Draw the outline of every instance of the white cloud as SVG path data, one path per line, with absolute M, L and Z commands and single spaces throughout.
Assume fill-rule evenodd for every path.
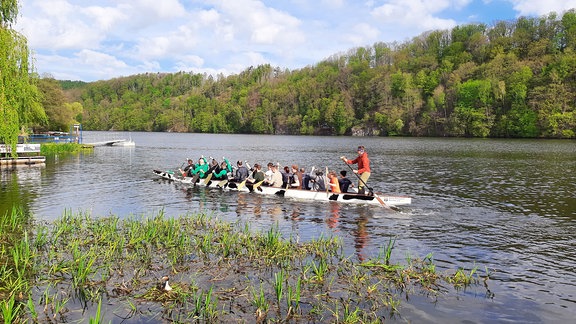
M 352 33 L 348 33 L 344 35 L 344 39 L 348 41 L 350 44 L 354 44 L 356 46 L 362 46 L 373 43 L 377 41 L 380 34 L 380 31 L 376 28 L 366 23 L 361 23 L 352 27 Z
M 321 0 L 320 2 L 324 5 L 330 8 L 340 8 L 344 6 L 344 0 Z
M 213 1 L 217 3 L 216 7 L 222 17 L 219 23 L 223 24 L 228 27 L 227 30 L 234 32 L 235 39 L 246 39 L 255 43 L 256 45 L 261 44 L 267 45 L 274 44 L 281 46 L 285 44 L 289 46 L 302 42 L 305 38 L 304 34 L 299 30 L 300 20 L 285 12 L 273 8 L 267 7 L 260 1 L 248 0 L 239 0 L 235 1 Z
M 540 16 L 545 15 L 553 11 L 559 14 L 569 9 L 576 8 L 576 0 L 548 0 L 544 1 L 540 0 L 510 0 L 514 5 L 514 9 L 518 11 L 520 15 L 524 16 L 535 15 Z
M 194 55 L 187 55 L 180 57 L 178 61 L 176 62 L 175 67 L 180 71 L 192 71 L 202 67 L 204 63 L 204 59 L 198 56 Z
M 283 68 L 295 69 L 316 63 L 334 54 L 344 52 L 354 47 L 371 45 L 375 42 L 403 41 L 429 30 L 450 28 L 469 19 L 472 0 L 322 0 L 318 1 L 292 0 L 275 1 L 267 0 L 180 0 L 21 0 L 21 15 L 16 26 L 29 40 L 29 44 L 36 55 L 38 72 L 51 72 L 57 78 L 65 78 L 74 75 L 83 80 L 106 79 L 131 73 L 187 71 L 228 74 L 242 72 L 246 67 L 266 63 Z M 558 12 L 576 6 L 576 0 L 500 0 L 509 3 L 510 12 L 520 15 L 542 15 L 554 10 Z M 491 0 L 472 3 L 475 9 L 486 7 Z
M 27 36 L 30 45 L 34 48 L 49 48 L 53 50 L 81 48 L 89 48 L 93 49 L 97 47 L 99 42 L 105 38 L 105 35 L 98 30 L 85 23 L 83 14 L 79 13 L 80 9 L 66 1 L 61 0 L 53 1 L 32 1 L 30 10 L 34 10 L 34 14 L 28 15 L 23 15 L 18 21 L 17 27 Z
M 74 11 L 74 6 L 65 0 L 46 0 L 44 1 L 31 1 L 35 7 L 36 6 L 50 17 L 57 17 L 58 15 L 67 16 Z
M 90 80 L 107 79 L 111 79 L 110 75 L 118 76 L 121 75 L 129 75 L 135 73 L 136 69 L 110 55 L 89 50 L 83 50 L 73 56 L 51 55 L 45 55 L 41 54 L 35 55 L 37 65 L 48 66 L 51 68 L 39 72 L 42 73 L 47 73 L 59 79 L 80 80 L 85 79 L 81 77 L 87 73 L 94 77 Z
M 373 9 L 371 13 L 374 18 L 378 20 L 381 24 L 385 24 L 390 27 L 401 28 L 407 28 L 413 31 L 417 30 L 421 32 L 423 31 L 437 29 L 444 29 L 452 27 L 456 25 L 455 20 L 439 18 L 435 15 L 453 6 L 461 6 L 464 2 L 458 0 L 454 1 L 446 0 L 431 1 L 419 0 L 391 0 L 384 4 Z
M 77 55 L 79 62 L 88 66 L 97 67 L 105 66 L 107 68 L 112 70 L 119 69 L 124 69 L 128 66 L 122 61 L 118 60 L 113 56 L 103 53 L 95 51 L 87 50 L 81 50 Z
M 128 15 L 123 12 L 118 8 L 106 7 L 95 6 L 91 6 L 81 10 L 89 19 L 94 21 L 94 26 L 99 30 L 108 31 L 116 27 L 120 22 L 128 20 Z

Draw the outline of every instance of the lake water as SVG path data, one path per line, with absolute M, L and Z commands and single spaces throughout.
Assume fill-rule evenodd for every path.
M 137 147 L 96 147 L 92 152 L 48 158 L 45 167 L 27 167 L 1 172 L 0 210 L 2 214 L 15 203 L 21 203 L 40 220 L 54 220 L 66 210 L 89 212 L 95 217 L 113 214 L 123 217 L 131 215 L 151 215 L 163 209 L 168 217 L 204 211 L 228 221 L 249 221 L 253 228 L 267 228 L 276 222 L 284 233 L 305 240 L 324 234 L 343 237 L 348 254 L 360 259 L 374 257 L 391 237 L 397 239 L 392 258 L 404 264 L 407 256 L 423 257 L 432 252 L 438 271 L 477 268 L 482 275 L 488 269 L 491 278 L 485 283 L 462 291 L 449 290 L 434 297 L 416 295 L 401 303 L 399 322 L 520 322 L 540 323 L 573 321 L 576 316 L 576 141 L 397 138 L 312 137 L 285 136 L 84 132 L 84 143 L 132 137 Z M 370 156 L 373 170 L 369 185 L 379 192 L 412 196 L 413 204 L 395 212 L 374 206 L 303 202 L 251 194 L 181 187 L 156 178 L 152 169 L 178 169 L 188 156 L 197 161 L 200 155 L 259 163 L 278 162 L 282 165 L 296 164 L 307 169 L 328 167 L 337 171 L 348 168 L 338 159 L 342 154 L 354 158 L 357 145 L 365 145 Z

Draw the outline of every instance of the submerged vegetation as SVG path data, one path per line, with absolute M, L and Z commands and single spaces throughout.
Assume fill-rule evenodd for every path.
M 87 214 L 67 212 L 53 223 L 33 224 L 29 216 L 17 208 L 1 219 L 0 228 L 0 305 L 4 322 L 72 322 L 89 316 L 91 324 L 126 319 L 141 321 L 202 322 L 282 322 L 286 321 L 358 323 L 363 322 L 381 322 L 401 313 L 401 300 L 411 294 L 438 294 L 446 291 L 445 283 L 458 289 L 477 283 L 479 277 L 475 269 L 468 271 L 459 268 L 455 273 L 438 273 L 430 255 L 422 259 L 407 258 L 406 264 L 396 264 L 391 261 L 394 243 L 392 239 L 376 258 L 357 262 L 344 255 L 342 244 L 338 238 L 321 237 L 307 242 L 299 242 L 295 237 L 283 238 L 277 227 L 262 231 L 254 231 L 246 224 L 223 222 L 212 216 L 200 214 L 169 218 L 161 212 L 151 217 L 132 217 L 121 219 L 115 216 L 94 218 Z

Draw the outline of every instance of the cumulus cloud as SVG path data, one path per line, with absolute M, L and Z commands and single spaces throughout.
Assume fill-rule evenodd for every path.
M 520 16 L 525 16 L 536 15 L 538 16 L 545 15 L 551 12 L 561 13 L 565 11 L 576 7 L 576 0 L 548 0 L 544 1 L 540 0 L 509 0 L 514 4 L 514 9 L 518 11 Z
M 370 14 L 382 24 L 396 26 L 396 28 L 408 28 L 414 30 L 418 30 L 422 31 L 436 29 L 444 29 L 452 27 L 457 23 L 452 19 L 439 18 L 437 14 L 453 6 L 461 6 L 465 3 L 460 0 L 453 1 L 447 0 L 430 1 L 422 0 L 391 0 L 382 5 L 375 7 Z
M 116 76 L 123 75 L 128 75 L 136 72 L 136 69 L 110 55 L 90 50 L 83 50 L 71 56 L 58 55 L 51 55 L 39 54 L 35 55 L 37 65 L 51 67 L 40 72 L 47 73 L 58 79 L 80 80 L 84 80 L 83 76 L 88 73 L 94 77 L 90 80 L 111 79 L 110 75 Z
M 352 27 L 351 33 L 345 34 L 344 37 L 348 42 L 357 46 L 361 46 L 373 43 L 377 41 L 380 34 L 380 31 L 376 28 L 366 23 L 361 23 Z
M 129 15 L 128 15 L 118 8 L 108 7 L 94 6 L 90 6 L 81 10 L 86 16 L 88 20 L 93 22 L 93 27 L 99 30 L 108 31 L 116 27 L 118 23 L 129 20 Z
M 265 6 L 261 1 L 249 0 L 239 0 L 235 1 L 215 1 L 215 8 L 219 11 L 222 18 L 218 23 L 227 26 L 229 31 L 233 31 L 235 39 L 246 39 L 257 44 L 261 44 L 265 45 L 276 44 L 281 46 L 284 44 L 291 46 L 304 40 L 304 35 L 299 29 L 300 21 L 286 12 Z
M 316 63 L 332 55 L 360 46 L 368 46 L 376 42 L 403 41 L 429 30 L 450 28 L 471 18 L 470 13 L 487 6 L 492 0 L 480 2 L 469 0 L 367 0 L 360 1 L 334 0 L 307 1 L 303 0 L 277 1 L 253 0 L 206 0 L 200 1 L 152 0 L 24 0 L 16 27 L 26 36 L 33 51 L 37 55 L 36 66 L 39 72 L 50 72 L 57 78 L 69 78 L 74 75 L 85 81 L 110 78 L 131 73 L 188 71 L 227 74 L 240 72 L 249 66 L 268 63 L 281 68 L 295 69 Z M 554 10 L 559 12 L 576 6 L 576 0 L 502 0 L 516 15 L 542 15 Z

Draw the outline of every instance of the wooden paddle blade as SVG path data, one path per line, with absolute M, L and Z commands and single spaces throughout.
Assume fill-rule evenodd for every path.
M 207 185 L 208 185 L 208 184 L 211 180 L 212 176 L 212 173 L 210 173 L 204 180 L 204 184 Z
M 228 180 L 224 179 L 226 180 L 221 180 L 217 185 L 218 188 L 223 188 L 228 184 Z
M 379 196 L 374 193 L 374 196 L 381 205 L 383 207 L 390 210 L 395 211 L 397 211 L 383 201 Z

